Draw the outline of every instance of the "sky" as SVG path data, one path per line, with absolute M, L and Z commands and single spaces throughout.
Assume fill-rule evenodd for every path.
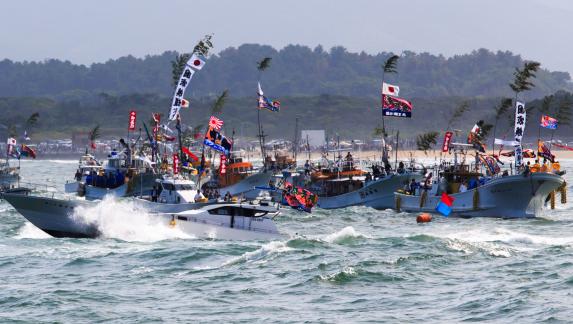
M 214 34 L 215 52 L 245 43 L 269 44 L 279 49 L 289 44 L 307 45 L 313 48 L 320 44 L 326 49 L 340 45 L 353 52 L 377 53 L 383 51 L 401 52 L 407 50 L 449 56 L 468 53 L 476 49 L 509 50 L 527 59 L 540 61 L 545 68 L 573 73 L 572 49 L 573 0 L 393 0 L 288 0 L 209 0 L 205 1 L 189 0 L 106 0 L 88 1 L 66 0 L 19 0 L 2 2 L 0 13 L 0 59 L 36 61 L 53 58 L 84 64 L 100 62 L 131 54 L 137 57 L 173 50 L 188 52 L 204 34 Z

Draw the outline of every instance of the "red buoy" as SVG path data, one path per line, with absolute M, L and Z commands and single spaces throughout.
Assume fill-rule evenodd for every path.
M 431 222 L 432 220 L 432 216 L 428 213 L 423 213 L 419 215 L 418 215 L 416 219 L 417 223 L 424 223 Z

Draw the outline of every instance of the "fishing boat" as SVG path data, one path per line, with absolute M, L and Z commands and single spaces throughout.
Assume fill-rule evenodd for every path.
M 8 161 L 0 163 L 0 190 L 3 190 L 11 188 L 18 183 L 20 178 L 19 171 L 20 171 L 19 167 L 14 167 L 10 165 Z
M 223 174 L 220 167 L 218 172 L 214 172 L 214 176 L 200 187 L 204 193 L 210 191 L 212 192 L 217 191 L 220 196 L 224 196 L 228 193 L 232 196 L 241 196 L 247 199 L 254 199 L 262 192 L 254 187 L 267 186 L 272 177 L 273 173 L 263 168 L 255 168 L 251 162 L 245 161 L 242 157 L 236 156 L 230 156 L 226 162 Z
M 111 195 L 117 197 L 123 197 L 150 194 L 156 179 L 161 176 L 155 172 L 149 160 L 143 157 L 131 158 L 126 154 L 112 151 L 108 157 L 107 162 L 103 165 L 88 154 L 84 155 L 80 160 L 74 181 L 67 182 L 64 190 L 68 193 L 75 193 L 89 200 L 101 199 L 107 195 Z
M 304 188 L 318 195 L 318 201 L 317 206 L 324 209 L 333 209 L 359 205 L 379 209 L 394 208 L 394 192 L 403 187 L 413 179 L 418 180 L 423 177 L 413 169 L 399 168 L 397 172 L 386 174 L 378 174 L 374 176 L 358 167 L 359 163 L 349 159 L 345 161 L 339 159 L 337 163 L 327 162 L 324 166 L 319 164 L 315 171 L 306 170 L 305 173 L 290 178 L 293 184 Z M 378 170 L 378 166 L 373 166 L 374 170 Z
M 550 195 L 554 192 L 563 189 L 565 181 L 561 175 L 550 172 L 517 172 L 511 175 L 509 171 L 485 174 L 479 171 L 479 163 L 473 164 L 457 163 L 457 150 L 454 164 L 442 164 L 427 175 L 427 179 L 431 179 L 419 189 L 408 193 L 401 191 L 395 193 L 395 209 L 399 211 L 412 212 L 435 212 L 438 205 L 442 200 L 442 192 L 450 197 L 453 202 L 450 207 L 452 215 L 464 217 L 526 218 L 539 216 Z M 459 147 L 467 144 L 453 144 Z
M 193 209 L 167 213 L 156 210 L 145 210 L 149 216 L 158 221 L 158 224 L 168 225 L 194 237 L 203 238 L 233 240 L 264 240 L 281 238 L 273 219 L 280 213 L 278 205 L 265 202 L 218 202 L 195 205 Z M 100 238 L 103 234 L 97 221 L 88 221 L 75 215 L 76 207 L 93 207 L 102 202 L 62 199 L 31 194 L 30 189 L 11 192 L 2 193 L 2 198 L 12 205 L 18 212 L 34 225 L 50 235 L 56 237 L 89 238 Z

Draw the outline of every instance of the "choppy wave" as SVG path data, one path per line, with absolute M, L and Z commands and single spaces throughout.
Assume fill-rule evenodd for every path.
M 331 234 L 326 235 L 323 240 L 329 243 L 335 243 L 340 244 L 351 243 L 357 239 L 366 238 L 372 238 L 368 236 L 357 231 L 351 226 L 347 226 L 340 230 Z

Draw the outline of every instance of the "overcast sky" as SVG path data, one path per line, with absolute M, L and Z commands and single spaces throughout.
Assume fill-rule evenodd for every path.
M 279 48 L 291 43 L 311 46 L 322 45 L 327 49 L 336 45 L 343 45 L 351 51 L 365 51 L 369 53 L 410 50 L 417 52 L 425 51 L 448 56 L 470 52 L 475 49 L 508 50 L 521 54 L 526 59 L 538 60 L 548 69 L 573 72 L 573 1 L 569 0 L 396 0 L 392 1 L 374 0 L 300 0 L 209 0 L 205 1 L 185 0 L 106 0 L 88 1 L 68 0 L 2 1 L 0 13 L 0 57 L 18 61 L 57 58 L 85 64 L 100 62 L 130 54 L 141 57 L 147 54 L 159 54 L 166 50 L 189 51 L 204 34 L 214 33 L 215 51 L 245 43 L 263 43 Z

